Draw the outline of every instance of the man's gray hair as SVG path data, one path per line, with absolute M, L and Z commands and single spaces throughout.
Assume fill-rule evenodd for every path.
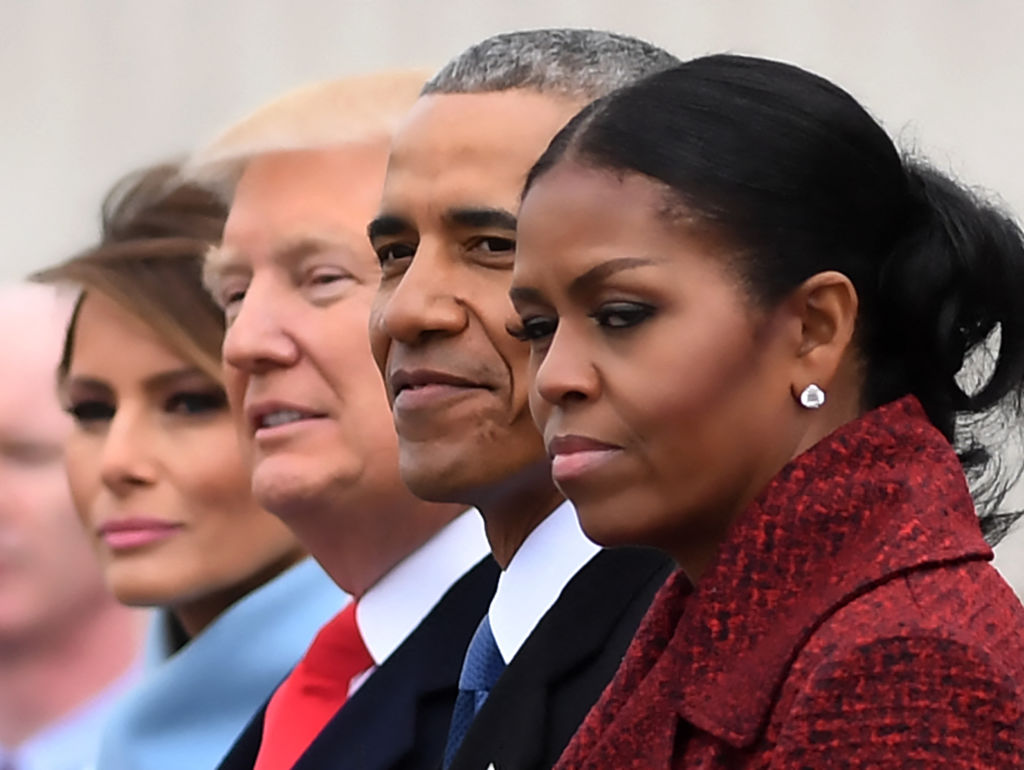
M 654 45 L 635 38 L 605 31 L 585 29 L 541 29 L 498 34 L 474 45 L 450 61 L 424 86 L 422 94 L 490 93 L 514 89 L 528 89 L 574 99 L 591 101 L 651 74 L 676 66 L 681 63 L 675 56 Z

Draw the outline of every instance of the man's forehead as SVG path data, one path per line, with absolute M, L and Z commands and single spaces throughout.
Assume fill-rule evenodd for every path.
M 579 105 L 564 98 L 549 96 L 530 91 L 506 91 L 486 94 L 432 94 L 421 98 L 395 138 L 389 162 L 380 211 L 383 215 L 402 218 L 421 228 L 427 222 L 447 222 L 446 212 L 461 210 L 503 210 L 514 213 L 517 209 L 522 188 L 529 170 L 558 130 L 576 111 Z
M 62 349 L 65 334 L 77 292 L 58 289 L 52 286 L 31 284 L 14 284 L 0 287 L 0 325 L 8 329 L 18 329 L 18 334 L 7 334 L 0 337 L 0 363 L 4 364 L 0 371 L 13 371 L 6 366 L 22 361 L 28 366 L 32 363 L 41 367 L 56 366 Z
M 441 155 L 445 158 L 467 161 L 494 158 L 510 159 L 521 164 L 531 164 L 559 130 L 584 104 L 561 96 L 543 94 L 535 91 L 517 89 L 497 92 L 462 94 L 429 94 L 418 100 L 395 135 L 391 149 L 389 169 Z
M 0 346 L 0 371 L 17 373 L 18 377 L 7 377 L 0 393 L 0 432 L 7 436 L 19 436 L 23 438 L 28 435 L 47 437 L 64 426 L 57 394 L 57 369 L 62 341 L 56 334 L 31 330 L 26 323 L 23 335 L 8 335 L 20 340 L 7 339 Z
M 364 233 L 351 231 L 349 227 L 331 227 L 330 223 L 316 222 L 307 223 L 300 221 L 293 227 L 265 235 L 259 246 L 260 253 L 270 260 L 286 265 L 311 255 L 341 249 L 353 252 L 362 251 L 365 244 Z M 252 269 L 253 254 L 245 248 L 228 242 L 208 248 L 204 261 L 204 275 L 209 279 L 228 273 L 247 272 Z
M 250 160 L 240 179 L 226 225 L 222 243 L 207 252 L 204 271 L 209 278 L 221 273 L 245 269 L 254 258 L 278 260 L 303 253 L 339 246 L 351 250 L 365 248 L 365 221 L 375 210 L 379 199 L 387 145 L 375 139 L 363 143 L 265 154 Z

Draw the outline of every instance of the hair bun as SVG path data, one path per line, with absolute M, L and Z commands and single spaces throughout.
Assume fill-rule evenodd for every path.
M 976 411 L 988 408 L 1019 387 L 1024 375 L 1024 315 L 1019 309 L 1024 298 L 1024 238 L 1019 227 L 1001 211 L 927 165 L 911 161 L 905 165 L 910 201 L 904 233 L 880 273 L 877 303 L 886 322 L 875 333 L 904 339 L 898 354 L 910 357 L 914 365 L 904 369 L 917 381 L 911 392 L 924 391 L 922 401 L 932 400 L 956 411 Z M 968 392 L 956 379 L 971 353 L 999 330 L 993 370 L 980 386 Z M 936 424 L 950 432 L 953 414 Z

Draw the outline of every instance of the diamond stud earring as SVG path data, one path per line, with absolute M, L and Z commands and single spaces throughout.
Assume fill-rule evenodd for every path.
M 824 391 L 816 384 L 812 383 L 805 388 L 801 393 L 799 397 L 800 404 L 807 409 L 818 409 L 824 404 L 826 399 Z

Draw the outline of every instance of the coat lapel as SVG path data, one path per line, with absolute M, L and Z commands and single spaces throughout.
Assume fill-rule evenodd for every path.
M 686 603 L 672 641 L 651 674 L 684 719 L 740 749 L 753 743 L 764 728 L 777 693 L 793 660 L 818 626 L 852 597 L 907 570 L 969 558 L 991 559 L 991 551 L 982 538 L 973 506 L 957 457 L 943 436 L 931 426 L 917 401 L 910 397 L 879 409 L 843 427 L 786 466 L 741 517 Z M 928 510 L 927 526 L 919 516 Z
M 494 592 L 498 573 L 496 565 L 488 555 L 454 585 L 408 638 L 367 680 L 325 728 L 295 766 L 295 770 L 330 767 L 334 770 L 374 770 L 378 768 L 420 768 L 434 770 L 440 763 L 465 649 Z
M 253 770 L 262 738 L 262 730 L 266 706 L 265 702 L 251 719 L 243 731 L 238 737 L 227 754 L 218 766 L 216 770 Z
M 656 590 L 673 568 L 669 559 L 648 549 L 623 548 L 602 550 L 573 577 L 509 665 L 476 718 L 453 765 L 453 770 L 486 767 L 492 760 L 497 768 L 529 768 L 549 765 L 558 754 L 612 676 Z

